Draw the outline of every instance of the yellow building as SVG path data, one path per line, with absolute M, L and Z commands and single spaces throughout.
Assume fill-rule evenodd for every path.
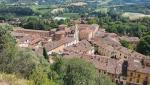
M 146 78 L 148 78 L 149 83 L 150 81 L 150 73 L 142 72 L 140 72 L 128 70 L 128 74 L 127 81 L 125 82 L 129 83 L 133 83 L 136 84 L 141 85 L 145 79 Z

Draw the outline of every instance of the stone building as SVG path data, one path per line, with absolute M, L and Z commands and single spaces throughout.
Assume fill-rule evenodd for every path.
M 22 33 L 32 35 L 39 35 L 41 37 L 50 37 L 50 32 L 49 31 L 37 30 L 26 29 L 18 27 L 17 27 L 13 29 L 13 32 L 20 33 Z
M 78 41 L 74 38 L 69 38 L 67 37 L 60 40 L 51 42 L 50 42 L 44 45 L 44 46 L 46 49 L 48 53 L 49 56 L 51 54 L 54 53 L 62 54 L 64 49 L 65 48 L 74 44 L 78 43 Z
M 123 36 L 119 38 L 121 39 L 119 40 L 124 40 L 135 46 L 139 43 L 140 39 L 137 37 L 133 37 Z
M 94 49 L 92 45 L 86 40 L 83 40 L 79 42 L 78 43 L 71 46 L 68 46 L 68 47 L 64 49 L 64 54 L 67 55 L 77 55 L 81 54 L 79 55 L 86 54 L 90 55 L 94 54 Z

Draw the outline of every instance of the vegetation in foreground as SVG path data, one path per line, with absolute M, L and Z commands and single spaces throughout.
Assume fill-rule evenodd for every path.
M 0 85 L 34 85 L 33 81 L 31 81 L 19 78 L 15 75 L 10 74 L 0 73 Z
M 0 70 L 1 74 L 0 75 L 5 76 L 0 79 L 1 80 L 5 82 L 1 82 L 0 80 L 0 83 L 7 83 L 13 85 L 17 85 L 16 83 L 19 85 L 23 85 L 19 83 L 21 83 L 26 82 L 23 84 L 28 85 L 37 85 L 81 85 L 113 85 L 113 83 L 106 77 L 99 74 L 101 76 L 97 76 L 98 73 L 97 72 L 94 66 L 83 60 L 79 59 L 64 59 L 59 57 L 53 58 L 55 59 L 55 63 L 51 64 L 49 64 L 47 60 L 43 57 L 45 56 L 35 54 L 35 53 L 28 49 L 17 48 L 15 40 L 10 34 L 11 27 L 7 25 L 2 25 L 4 26 L 0 26 Z M 13 77 L 14 81 L 10 80 L 12 79 L 12 77 L 8 75 L 12 75 L 10 74 L 17 75 Z M 18 81 L 20 81 L 21 82 L 16 82 Z M 19 80 L 22 79 L 24 80 Z

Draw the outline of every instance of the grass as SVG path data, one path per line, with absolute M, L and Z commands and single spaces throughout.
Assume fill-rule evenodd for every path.
M 0 84 L 4 85 L 2 84 L 7 85 L 34 85 L 33 82 L 23 79 L 18 78 L 14 75 L 10 74 L 0 73 Z
M 150 15 L 146 15 L 141 13 L 136 13 L 126 12 L 122 14 L 123 17 L 127 17 L 131 20 L 133 20 L 145 17 L 150 17 Z

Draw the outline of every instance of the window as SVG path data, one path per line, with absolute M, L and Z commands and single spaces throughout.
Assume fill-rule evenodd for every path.
M 138 74 L 138 78 L 140 78 L 140 74 Z
M 133 73 L 130 73 L 131 78 L 133 75 Z
M 124 58 L 127 58 L 125 55 Z
M 129 81 L 130 81 L 131 83 L 132 79 L 131 77 Z
M 101 71 L 102 70 L 99 70 L 99 74 Z
M 139 79 L 137 79 L 136 83 L 139 83 Z

